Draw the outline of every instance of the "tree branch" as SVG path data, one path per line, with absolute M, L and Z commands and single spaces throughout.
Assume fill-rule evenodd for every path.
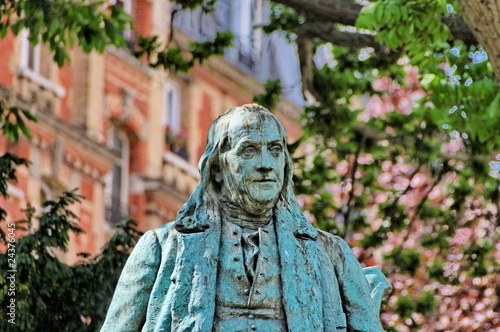
M 399 145 L 405 148 L 410 147 L 410 141 L 405 139 L 405 137 L 389 134 L 372 128 L 364 123 L 358 123 L 354 126 L 354 130 L 367 138 L 369 138 L 378 141 L 386 140 L 391 143 Z M 491 156 L 484 156 L 478 155 L 474 156 L 466 153 L 450 153 L 439 151 L 439 158 L 445 161 L 450 160 L 454 160 L 466 162 L 470 162 L 472 160 L 476 160 L 482 162 L 488 162 L 492 160 Z
M 351 170 L 350 179 L 351 185 L 351 189 L 349 193 L 348 199 L 345 205 L 346 209 L 344 213 L 344 219 L 345 231 L 346 237 L 350 232 L 350 217 L 352 209 L 352 202 L 354 198 L 355 182 L 356 178 L 356 174 L 359 164 L 359 158 L 361 153 L 364 148 L 367 139 L 363 136 L 360 141 L 354 157 L 353 165 Z
M 434 182 L 427 190 L 419 203 L 415 209 L 415 213 L 410 220 L 409 224 L 408 224 L 406 233 L 403 238 L 401 242 L 401 246 L 400 246 L 398 251 L 394 254 L 394 260 L 395 264 L 391 267 L 391 274 L 395 272 L 398 265 L 399 265 L 403 248 L 405 244 L 408 240 L 410 235 L 412 232 L 412 228 L 415 221 L 418 216 L 418 214 L 423 207 L 433 189 L 439 184 L 443 177 L 445 173 L 445 168 L 443 167 L 438 173 Z
M 356 3 L 345 0 L 311 0 L 307 1 L 301 0 L 274 0 L 274 2 L 280 3 L 294 9 L 298 12 L 304 15 L 311 21 L 317 23 L 317 21 L 327 21 L 333 23 L 338 23 L 349 26 L 354 26 L 357 19 L 363 6 Z M 442 21 L 450 30 L 453 37 L 461 40 L 468 45 L 476 45 L 478 42 L 471 30 L 461 17 L 456 16 L 452 16 L 447 18 L 443 18 Z
M 497 194 L 496 203 L 497 207 L 496 226 L 499 227 L 500 227 L 500 174 L 498 175 L 497 188 Z
M 302 86 L 302 91 L 305 99 L 307 99 L 306 91 L 314 95 L 319 95 L 314 92 L 313 81 L 313 69 L 312 71 L 314 52 L 313 47 L 312 40 L 304 34 L 300 28 L 297 35 L 297 45 L 299 62 L 301 74 Z
M 497 0 L 484 0 L 480 1 L 474 0 L 458 0 L 464 15 L 467 19 L 474 35 L 482 46 L 488 55 L 488 58 L 496 75 L 496 82 L 500 88 L 500 48 L 498 42 L 498 38 L 500 31 L 500 2 Z
M 375 36 L 367 34 L 347 32 L 336 29 L 333 24 L 326 22 L 315 22 L 307 21 L 300 26 L 300 32 L 305 36 L 311 38 L 319 38 L 325 42 L 329 42 L 337 46 L 360 48 L 371 47 L 378 53 L 390 56 L 396 54 L 387 47 L 382 45 L 375 41 Z
M 467 45 L 477 45 L 479 42 L 477 38 L 476 38 L 468 25 L 467 25 L 462 17 L 457 15 L 453 15 L 448 17 L 443 17 L 441 20 L 450 30 L 451 33 L 454 38 L 461 40 Z
M 398 204 L 401 197 L 405 195 L 410 190 L 412 181 L 419 172 L 422 167 L 422 164 L 419 164 L 411 174 L 410 173 L 408 184 L 404 190 L 399 192 L 394 198 L 395 198 L 392 204 L 393 205 L 394 205 Z
M 411 232 L 412 234 L 412 229 L 413 225 L 416 220 L 426 201 L 427 201 L 430 194 L 434 189 L 441 181 L 446 172 L 445 171 L 444 163 L 442 168 L 437 175 L 435 180 L 431 186 L 427 188 L 427 189 L 424 195 L 418 205 L 416 206 L 414 215 L 412 217 L 409 222 L 406 233 L 402 240 L 401 245 L 402 248 L 409 238 Z
M 294 9 L 313 21 L 317 20 L 326 21 L 343 24 L 343 25 L 354 26 L 356 21 L 363 6 L 356 3 L 344 0 L 311 0 L 307 1 L 301 0 L 272 0 L 275 2 L 285 5 Z

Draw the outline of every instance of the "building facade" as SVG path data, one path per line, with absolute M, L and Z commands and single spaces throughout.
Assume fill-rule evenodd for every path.
M 251 102 L 253 96 L 263 91 L 263 83 L 270 79 L 281 79 L 286 97 L 281 101 L 275 114 L 282 120 L 292 141 L 300 136 L 299 107 L 302 102 L 299 71 L 294 48 L 280 35 L 265 36 L 257 27 L 265 22 L 269 10 L 267 2 L 260 0 L 219 1 L 216 12 L 207 14 L 200 10 L 181 12 L 170 21 L 175 4 L 160 0 L 109 0 L 121 6 L 134 18 L 134 27 L 123 32 L 132 47 L 135 35 L 159 35 L 164 42 L 174 27 L 173 44 L 184 46 L 189 40 L 210 38 L 217 30 L 231 29 L 235 36 L 235 47 L 227 51 L 224 57 L 213 58 L 194 68 L 184 76 L 149 68 L 146 63 L 133 57 L 128 49 L 108 48 L 104 54 L 93 53 L 87 54 L 77 48 L 70 51 L 72 62 L 59 69 L 52 61 L 49 49 L 44 45 L 30 45 L 24 32 L 15 37 L 10 33 L 0 43 L 0 97 L 10 105 L 29 109 L 38 117 L 38 122 L 30 124 L 33 135 L 32 139 L 21 138 L 17 143 L 9 143 L 5 137 L 0 137 L 0 154 L 11 152 L 31 161 L 31 167 L 18 167 L 18 181 L 9 185 L 10 198 L 0 202 L 9 211 L 9 220 L 23 219 L 21 209 L 29 203 L 39 208 L 44 200 L 55 198 L 63 192 L 77 187 L 85 200 L 72 207 L 86 233 L 73 236 L 65 261 L 74 262 L 78 252 L 97 253 L 113 232 L 113 224 L 125 218 L 134 218 L 143 231 L 173 220 L 177 212 L 198 183 L 197 162 L 204 150 L 206 138 L 211 121 L 231 107 Z

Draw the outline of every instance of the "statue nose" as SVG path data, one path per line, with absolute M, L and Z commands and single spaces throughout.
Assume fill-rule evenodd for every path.
M 259 168 L 258 166 L 258 170 L 263 173 L 267 173 L 273 170 L 273 168 L 271 167 L 260 166 Z
M 262 172 L 269 172 L 273 170 L 273 163 L 272 158 L 270 152 L 266 150 L 268 149 L 263 149 L 263 151 L 262 151 L 259 159 L 258 170 Z

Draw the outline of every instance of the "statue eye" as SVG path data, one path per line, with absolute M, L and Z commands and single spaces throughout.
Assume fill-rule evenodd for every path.
M 255 154 L 257 153 L 257 148 L 254 146 L 247 146 L 241 151 L 241 155 L 243 155 L 245 157 L 251 157 Z
M 272 145 L 270 148 L 271 153 L 275 156 L 277 156 L 283 151 L 283 147 L 281 145 L 275 144 L 277 145 Z

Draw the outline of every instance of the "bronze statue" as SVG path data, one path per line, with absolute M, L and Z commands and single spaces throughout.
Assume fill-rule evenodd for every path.
M 230 109 L 213 123 L 210 129 L 206 150 L 198 164 L 202 180 L 174 221 L 146 233 L 137 244 L 122 273 L 102 331 L 191 331 L 210 332 L 261 331 L 265 332 L 346 331 L 382 331 L 379 315 L 381 297 L 391 288 L 378 268 L 363 269 L 348 246 L 341 238 L 314 228 L 301 213 L 293 192 L 292 173 L 292 160 L 286 148 L 286 134 L 280 121 L 263 107 L 253 104 Z

